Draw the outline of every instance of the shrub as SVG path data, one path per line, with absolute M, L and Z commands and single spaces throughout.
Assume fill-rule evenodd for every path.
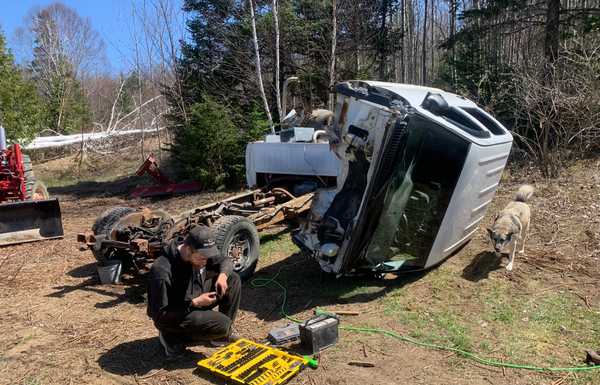
M 511 87 L 505 88 L 515 90 L 514 133 L 519 143 L 537 162 L 546 176 L 555 176 L 563 163 L 568 157 L 583 156 L 599 152 L 600 148 L 600 60 L 600 39 L 588 38 L 579 40 L 572 40 L 564 47 L 559 58 L 553 63 L 546 63 L 543 73 L 536 71 L 522 71 L 516 74 Z
M 226 185 L 230 186 L 238 183 L 243 175 L 244 165 L 244 150 L 242 132 L 233 122 L 230 111 L 224 106 L 217 103 L 210 98 L 204 98 L 203 102 L 192 104 L 189 110 L 188 119 L 177 129 L 173 145 L 171 149 L 176 162 L 188 177 L 200 181 L 205 188 L 218 188 Z

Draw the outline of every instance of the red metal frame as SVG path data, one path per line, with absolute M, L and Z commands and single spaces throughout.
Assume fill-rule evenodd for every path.
M 0 153 L 0 202 L 13 201 L 22 201 L 27 199 L 26 192 L 26 187 L 25 172 L 23 160 L 23 155 L 19 144 L 15 144 Z
M 153 178 L 156 184 L 155 186 L 148 186 L 135 188 L 130 194 L 134 198 L 168 195 L 199 191 L 201 190 L 201 185 L 197 182 L 181 183 L 177 183 L 169 178 L 160 171 L 157 161 L 153 154 L 150 154 L 136 172 L 137 177 L 147 174 Z
M 174 184 L 175 182 L 160 172 L 157 161 L 153 154 L 150 154 L 144 162 L 138 169 L 136 172 L 136 176 L 142 176 L 147 173 L 149 175 L 155 180 L 157 184 L 162 185 Z

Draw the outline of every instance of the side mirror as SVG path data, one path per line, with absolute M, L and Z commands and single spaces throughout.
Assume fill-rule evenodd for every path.
M 449 110 L 449 106 L 447 102 L 441 94 L 436 94 L 429 92 L 423 101 L 421 106 L 425 109 L 433 113 L 433 114 L 440 115 Z

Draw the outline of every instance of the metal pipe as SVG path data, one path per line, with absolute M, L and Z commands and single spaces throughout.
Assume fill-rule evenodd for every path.
M 299 78 L 295 76 L 291 76 L 293 77 L 289 77 L 284 81 L 283 85 L 282 94 L 281 98 L 282 98 L 281 104 L 282 106 L 282 120 L 286 115 L 287 117 L 287 104 L 288 90 L 288 86 L 290 82 L 298 82 Z
M 2 151 L 6 150 L 7 146 L 6 139 L 6 135 L 4 127 L 1 124 L 0 127 L 0 151 Z

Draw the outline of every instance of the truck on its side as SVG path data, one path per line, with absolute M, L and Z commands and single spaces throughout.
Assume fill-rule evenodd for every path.
M 237 271 L 247 279 L 254 271 L 258 254 L 258 230 L 294 217 L 300 225 L 293 231 L 292 239 L 303 251 L 317 261 L 323 271 L 339 275 L 367 272 L 378 273 L 428 269 L 442 262 L 457 251 L 471 239 L 493 198 L 511 149 L 512 135 L 497 120 L 466 98 L 434 88 L 372 81 L 348 81 L 337 84 L 335 109 L 332 123 L 310 140 L 297 140 L 308 135 L 304 130 L 294 130 L 291 140 L 249 144 L 248 151 L 270 157 L 269 162 L 277 166 L 293 164 L 295 168 L 263 169 L 247 179 L 256 184 L 259 178 L 268 186 L 229 199 L 193 209 L 174 217 L 162 212 L 118 208 L 100 217 L 91 231 L 80 234 L 79 238 L 101 262 L 112 259 L 120 259 L 132 266 L 151 260 L 157 249 L 175 237 L 184 235 L 191 227 L 200 223 L 214 227 L 220 252 L 233 259 Z M 265 154 L 265 144 L 286 149 Z M 309 145 L 317 145 L 321 148 L 315 152 L 303 150 Z

